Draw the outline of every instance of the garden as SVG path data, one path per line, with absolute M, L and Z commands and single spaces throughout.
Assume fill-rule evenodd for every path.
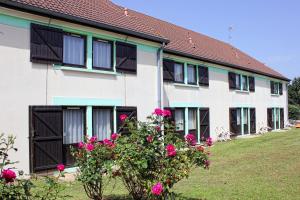
M 9 160 L 7 150 L 14 151 L 13 142 L 13 136 L 6 137 L 2 136 L 0 153 L 1 162 L 1 175 L 0 192 L 3 199 L 113 199 L 184 199 L 188 200 L 205 199 L 300 199 L 300 129 L 294 129 L 284 132 L 271 132 L 258 137 L 243 139 L 237 139 L 227 142 L 212 143 L 210 138 L 202 145 L 196 145 L 194 136 L 190 134 L 183 138 L 176 134 L 174 124 L 167 118 L 170 114 L 168 110 L 156 109 L 146 122 L 140 122 L 122 115 L 122 119 L 126 125 L 126 131 L 132 134 L 113 134 L 111 138 L 100 142 L 94 137 L 86 139 L 72 150 L 78 169 L 78 174 L 76 180 L 71 182 L 61 181 L 61 177 L 65 175 L 64 166 L 58 163 L 57 170 L 57 176 L 32 178 L 30 180 L 17 178 L 13 166 L 14 162 Z

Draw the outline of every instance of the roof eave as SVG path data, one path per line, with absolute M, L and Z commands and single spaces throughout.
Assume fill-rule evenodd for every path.
M 291 80 L 285 77 L 278 76 L 266 73 L 260 71 L 247 69 L 241 66 L 236 65 L 224 62 L 214 60 L 198 56 L 196 56 L 191 54 L 185 53 L 178 51 L 168 49 L 164 49 L 164 52 L 180 56 L 182 56 L 186 57 L 203 61 L 208 62 L 215 64 L 221 65 L 232 68 L 237 69 L 254 73 L 270 77 L 278 79 L 285 81 L 290 82 Z
M 73 16 L 60 13 L 32 6 L 8 0 L 0 0 L 0 6 L 3 6 L 8 8 L 17 9 L 17 10 L 29 12 L 35 14 L 41 15 L 58 19 L 60 19 L 81 24 L 97 28 L 100 28 L 105 30 L 128 35 L 143 39 L 149 40 L 155 42 L 161 43 L 165 43 L 166 44 L 170 42 L 167 38 L 159 37 L 148 34 L 143 33 L 128 29 L 121 28 L 119 27 L 106 24 L 92 21 Z

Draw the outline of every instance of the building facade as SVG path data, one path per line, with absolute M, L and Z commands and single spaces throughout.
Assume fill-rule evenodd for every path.
M 84 136 L 96 136 L 101 140 L 109 138 L 112 133 L 122 131 L 122 124 L 119 119 L 119 115 L 124 114 L 134 116 L 143 121 L 158 107 L 171 109 L 178 133 L 183 134 L 194 133 L 199 143 L 209 136 L 216 140 L 220 129 L 231 131 L 236 136 L 256 133 L 260 128 L 268 126 L 273 130 L 283 128 L 288 119 L 287 100 L 287 87 L 288 79 L 269 68 L 262 68 L 243 67 L 232 62 L 224 62 L 218 58 L 214 59 L 198 57 L 192 53 L 180 52 L 173 46 L 172 41 L 159 27 L 162 22 L 148 16 L 140 17 L 141 14 L 118 7 L 121 16 L 127 20 L 128 15 L 136 20 L 116 26 L 111 22 L 101 21 L 101 27 L 81 21 L 70 20 L 71 13 L 65 16 L 57 16 L 62 10 L 51 11 L 51 5 L 33 5 L 32 1 L 0 1 L 0 64 L 2 71 L 0 75 L 0 89 L 1 93 L 0 104 L 0 132 L 17 135 L 16 145 L 19 151 L 11 155 L 13 160 L 21 161 L 17 167 L 27 172 L 34 172 L 51 169 L 58 163 L 64 163 L 71 166 L 73 161 L 69 153 L 69 145 L 75 145 L 82 140 Z M 198 37 L 193 33 L 182 39 L 193 49 L 197 48 Z M 234 58 L 242 60 L 245 55 L 234 49 Z M 140 25 L 146 26 L 142 20 L 146 20 L 149 27 L 139 30 Z M 104 5 L 113 4 L 106 0 L 99 0 Z M 247 57 L 247 62 L 252 63 L 258 62 Z M 87 16 L 76 16 L 76 19 L 83 19 Z M 128 23 L 133 27 L 126 27 Z

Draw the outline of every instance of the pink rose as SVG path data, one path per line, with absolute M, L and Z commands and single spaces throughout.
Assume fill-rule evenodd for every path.
M 57 166 L 57 170 L 61 172 L 64 171 L 65 167 L 63 164 L 58 164 Z
M 95 136 L 94 136 L 89 139 L 90 143 L 93 143 L 97 141 L 97 137 Z
M 104 139 L 103 142 L 103 144 L 107 146 L 107 147 L 114 148 L 115 146 L 115 144 L 111 141 L 108 139 Z
M 78 145 L 79 150 L 80 149 L 84 148 L 85 144 L 83 142 L 79 142 Z
M 161 127 L 160 126 L 156 126 L 155 128 L 158 132 L 161 131 Z
M 120 136 L 116 133 L 113 133 L 111 136 L 112 141 L 113 140 L 118 140 L 116 139 Z
M 168 157 L 172 157 L 176 156 L 177 152 L 175 151 L 171 151 L 167 152 L 167 154 Z
M 197 145 L 196 144 L 196 139 L 194 135 L 192 134 L 187 134 L 185 137 L 187 143 L 193 146 Z
M 146 139 L 148 141 L 146 142 L 152 143 L 153 141 L 153 136 L 152 135 L 148 135 Z
M 94 150 L 94 148 L 95 148 L 93 144 L 89 143 L 90 144 L 86 144 L 86 150 L 90 152 Z
M 158 116 L 163 116 L 163 110 L 159 108 L 156 108 L 153 113 L 154 114 Z
M 163 110 L 163 116 L 166 117 L 171 117 L 171 111 L 169 110 Z
M 161 195 L 161 194 L 163 191 L 163 187 L 161 183 L 159 182 L 153 186 L 152 187 L 151 191 L 152 193 L 153 194 L 157 196 Z
M 212 146 L 213 142 L 211 137 L 210 137 L 208 138 L 207 138 L 206 142 L 207 146 Z
M 174 145 L 172 144 L 168 144 L 166 147 L 166 151 L 170 152 L 171 151 L 175 151 L 176 149 Z
M 125 121 L 128 117 L 126 114 L 122 114 L 121 116 L 120 114 L 120 119 L 121 121 Z
M 16 177 L 16 173 L 13 171 L 9 169 L 4 170 L 2 171 L 1 178 L 4 178 L 7 183 L 12 182 L 13 182 Z

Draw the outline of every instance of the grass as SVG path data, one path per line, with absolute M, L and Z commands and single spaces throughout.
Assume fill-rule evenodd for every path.
M 238 139 L 224 143 L 216 143 L 211 150 L 211 167 L 209 170 L 195 169 L 188 180 L 184 180 L 178 183 L 175 187 L 175 191 L 181 195 L 183 199 L 189 200 L 196 199 L 206 199 L 210 200 L 219 199 L 275 199 L 300 199 L 300 129 L 294 129 L 287 132 L 273 133 L 268 133 L 259 137 L 244 139 Z M 113 195 L 113 199 L 128 199 L 127 192 L 120 180 L 106 185 L 105 194 L 107 197 Z M 78 182 L 66 184 L 66 193 L 71 195 L 77 200 L 87 199 L 83 189 Z M 111 186 L 115 184 L 114 188 Z

